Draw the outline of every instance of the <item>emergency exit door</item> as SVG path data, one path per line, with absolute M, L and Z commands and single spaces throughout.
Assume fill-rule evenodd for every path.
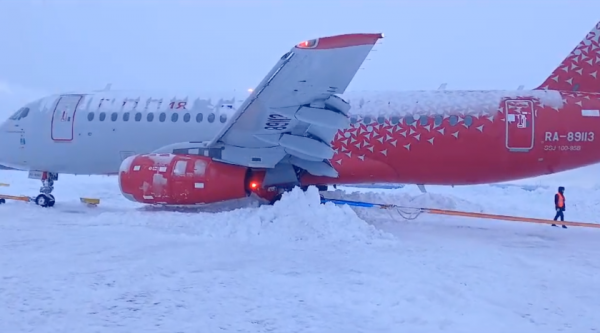
M 82 95 L 62 95 L 59 99 L 53 112 L 51 124 L 51 136 L 52 140 L 60 142 L 68 141 L 72 141 L 74 136 L 74 123 L 77 107 L 83 97 Z
M 504 106 L 506 118 L 505 120 L 506 130 L 506 147 L 509 151 L 520 152 L 527 152 L 534 148 L 534 124 L 535 122 L 534 107 L 533 101 L 529 100 L 506 100 Z

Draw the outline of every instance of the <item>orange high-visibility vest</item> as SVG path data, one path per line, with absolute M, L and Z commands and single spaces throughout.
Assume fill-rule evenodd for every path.
M 557 205 L 559 208 L 563 208 L 564 206 L 564 202 L 565 200 L 563 195 L 559 192 L 558 194 L 557 192 L 558 197 L 558 201 Z

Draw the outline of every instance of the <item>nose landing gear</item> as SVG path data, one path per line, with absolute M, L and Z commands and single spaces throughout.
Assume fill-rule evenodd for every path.
M 54 181 L 58 179 L 58 174 L 49 172 L 29 171 L 29 179 L 38 179 L 42 181 L 42 186 L 40 189 L 40 194 L 34 197 L 32 196 L 0 195 L 0 204 L 6 203 L 6 199 L 28 202 L 32 202 L 42 207 L 53 207 L 55 204 L 55 197 L 51 193 L 53 190 Z
M 53 207 L 55 203 L 55 197 L 51 194 L 54 188 L 54 181 L 58 180 L 58 174 L 50 172 L 29 172 L 29 178 L 36 179 L 40 179 L 42 182 L 42 186 L 40 189 L 40 194 L 31 200 L 38 205 L 42 207 Z
M 42 181 L 42 186 L 39 191 L 41 192 L 36 196 L 26 196 L 20 195 L 20 196 L 0 194 L 0 204 L 6 203 L 6 200 L 13 200 L 34 203 L 39 206 L 45 208 L 50 207 L 54 207 L 56 201 L 54 195 L 52 195 L 54 188 L 54 182 L 58 180 L 58 173 L 35 171 L 30 171 L 28 178 L 33 179 L 37 179 Z M 89 207 L 95 207 L 99 205 L 100 199 L 80 197 L 80 202 Z M 8 186 L 10 185 L 0 183 L 0 186 Z

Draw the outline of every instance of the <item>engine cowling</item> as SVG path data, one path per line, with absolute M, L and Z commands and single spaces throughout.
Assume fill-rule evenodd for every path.
M 189 155 L 163 154 L 146 154 L 130 156 L 122 162 L 119 173 L 119 183 L 122 194 L 128 199 L 132 201 L 149 204 L 184 205 L 205 204 L 242 198 L 246 197 L 249 193 L 249 175 L 248 168 L 215 161 L 208 157 Z

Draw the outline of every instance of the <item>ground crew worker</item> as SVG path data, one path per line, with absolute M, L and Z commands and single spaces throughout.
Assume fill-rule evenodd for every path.
M 561 186 L 558 189 L 558 193 L 556 193 L 554 198 L 556 214 L 553 221 L 557 221 L 560 216 L 561 221 L 564 221 L 564 212 L 566 209 L 566 202 L 564 194 L 565 187 Z M 562 228 L 567 228 L 563 223 Z M 552 226 L 557 226 L 556 224 L 552 224 Z

